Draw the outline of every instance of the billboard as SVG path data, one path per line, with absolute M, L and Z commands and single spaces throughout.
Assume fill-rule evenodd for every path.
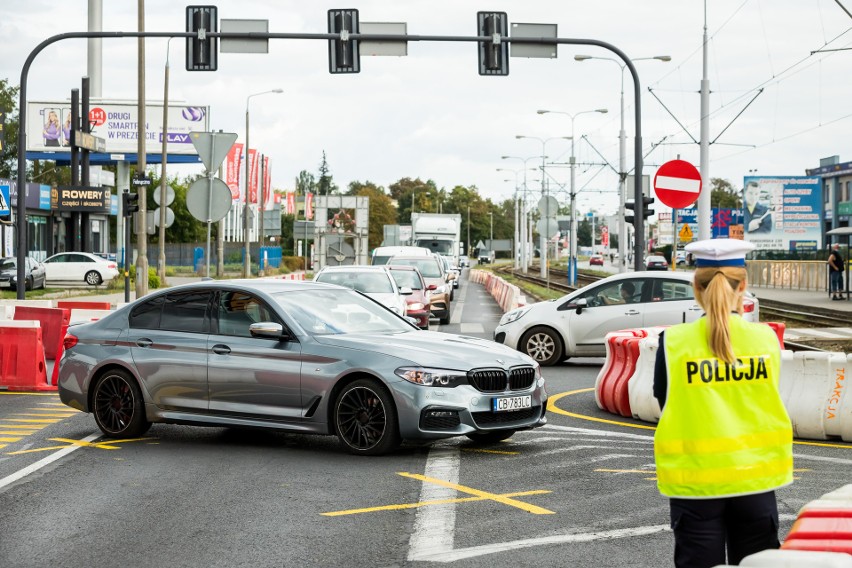
M 106 141 L 105 153 L 136 153 L 138 134 L 138 108 L 135 103 L 102 101 L 91 103 L 88 120 L 92 127 L 91 134 Z M 71 120 L 70 102 L 31 101 L 27 106 L 27 151 L 41 151 L 70 152 Z M 203 106 L 176 105 L 169 104 L 168 116 L 167 154 L 197 155 L 189 135 L 190 131 L 208 131 L 209 107 Z M 163 106 L 148 104 L 146 108 L 146 153 L 158 154 L 162 152 L 163 131 Z
M 745 240 L 753 242 L 758 250 L 798 251 L 805 250 L 815 250 L 821 247 L 822 221 L 822 199 L 820 178 L 803 176 L 753 176 L 744 178 L 743 203 L 743 227 Z

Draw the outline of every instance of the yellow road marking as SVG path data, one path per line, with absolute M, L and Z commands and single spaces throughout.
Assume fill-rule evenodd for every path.
M 485 449 L 471 448 L 461 448 L 461 450 L 465 452 L 480 453 L 492 454 L 511 455 L 517 455 L 521 452 L 516 451 L 496 450 Z
M 414 474 L 406 472 L 398 472 L 399 475 L 435 484 L 479 497 L 492 500 L 510 506 L 515 507 L 533 514 L 555 514 L 555 512 L 506 497 L 499 495 L 456 484 L 439 479 L 428 477 L 418 474 Z
M 4 420 L 12 422 L 28 423 L 43 424 L 51 424 L 56 423 L 61 421 L 59 420 L 45 420 L 27 419 L 5 418 Z
M 56 393 L 42 393 L 32 392 L 16 391 L 12 391 L 0 390 L 0 395 L 11 395 L 34 396 L 48 396 L 57 397 Z
M 14 414 L 11 416 L 27 416 L 32 417 L 55 418 L 65 418 L 69 416 L 69 414 L 60 413 L 56 413 L 54 411 L 49 413 L 45 412 L 21 413 Z
M 51 438 L 49 441 L 64 442 L 73 446 L 90 447 L 107 450 L 116 450 L 122 448 L 111 444 L 151 440 L 156 438 L 142 438 L 114 440 L 106 440 L 98 442 L 87 442 L 82 440 L 78 440 L 62 438 Z M 56 446 L 11 452 L 6 455 L 15 455 L 38 452 L 62 449 L 69 448 L 68 444 L 61 446 Z
M 33 425 L 24 425 L 8 424 L 4 424 L 0 423 L 0 427 L 4 428 L 13 429 L 21 429 L 37 431 L 47 426 Z
M 23 435 L 24 436 L 32 434 L 36 432 L 37 431 L 20 431 L 10 430 L 8 431 L 0 430 L 0 435 L 12 435 L 19 436 Z
M 482 501 L 488 499 L 487 497 L 467 497 L 465 498 L 448 499 L 438 500 L 424 501 L 416 503 L 390 505 L 348 510 L 323 513 L 320 515 L 327 516 L 340 516 L 373 512 L 392 510 L 398 510 L 416 508 L 435 505 Z M 551 493 L 549 490 L 535 490 L 529 491 L 501 494 L 502 497 L 515 497 Z
M 584 393 L 593 392 L 595 388 L 584 388 L 549 396 L 548 403 L 548 410 L 555 413 L 584 420 L 599 422 L 621 426 L 640 429 L 656 430 L 656 426 L 651 426 L 611 420 L 603 419 L 591 416 L 578 414 L 566 411 L 556 406 L 555 402 L 564 397 Z M 848 449 L 852 449 L 852 444 L 837 444 L 816 442 L 794 441 L 793 445 L 802 445 L 824 447 Z
M 16 442 L 21 440 L 23 438 L 19 437 L 13 437 L 15 438 L 9 437 L 0 437 L 0 442 Z

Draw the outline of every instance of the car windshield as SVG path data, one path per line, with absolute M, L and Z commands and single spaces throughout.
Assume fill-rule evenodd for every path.
M 427 278 L 438 278 L 442 277 L 441 270 L 436 259 L 432 257 L 425 257 L 422 259 L 394 259 L 392 263 L 403 265 L 417 267 L 423 276 Z
M 374 255 L 372 258 L 372 265 L 386 265 L 392 257 L 391 255 L 384 256 Z
M 15 259 L 2 259 L 0 262 L 0 271 L 4 271 L 16 268 L 16 263 Z
M 419 290 L 423 289 L 423 284 L 420 278 L 414 270 L 391 270 L 390 272 L 398 287 L 408 287 L 414 290 Z
M 415 242 L 415 246 L 427 248 L 435 254 L 452 255 L 453 253 L 453 241 L 447 240 L 420 239 Z
M 305 331 L 315 335 L 335 335 L 355 333 L 398 333 L 412 331 L 412 326 L 391 312 L 367 298 L 350 291 L 338 289 L 315 290 L 296 290 L 276 293 L 271 296 Z
M 316 281 L 321 282 L 340 285 L 357 290 L 364 293 L 394 293 L 393 286 L 391 282 L 383 272 L 352 272 L 334 271 L 321 273 L 317 276 Z

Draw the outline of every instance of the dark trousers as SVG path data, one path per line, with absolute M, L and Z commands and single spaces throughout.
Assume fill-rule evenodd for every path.
M 671 523 L 675 538 L 675 566 L 679 568 L 708 568 L 722 564 L 738 565 L 744 557 L 766 549 L 779 548 L 778 531 L 779 523 L 775 493 L 774 491 L 747 496 L 710 499 L 670 499 Z

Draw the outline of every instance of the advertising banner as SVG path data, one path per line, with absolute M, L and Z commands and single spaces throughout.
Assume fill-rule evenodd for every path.
M 272 210 L 274 206 L 274 198 L 271 186 L 271 181 L 270 160 L 268 156 L 263 156 L 264 164 L 263 172 L 264 172 L 262 187 L 262 193 L 263 210 Z
M 295 192 L 288 192 L 286 195 L 286 212 L 288 215 L 292 215 L 296 213 L 295 196 Z
M 254 149 L 248 149 L 249 171 L 249 180 L 247 180 L 248 187 L 249 203 L 258 203 L 258 159 L 257 161 L 258 152 Z
M 757 176 L 744 178 L 743 203 L 743 223 L 745 240 L 753 242 L 758 250 L 777 250 L 790 251 L 815 250 L 821 247 L 822 201 L 821 183 L 819 177 L 795 176 Z
M 225 172 L 225 181 L 231 191 L 232 199 L 237 200 L 241 200 L 240 181 L 240 174 L 242 170 L 241 165 L 242 161 L 243 143 L 234 143 L 227 156 L 224 164 Z
M 111 202 L 111 194 L 109 188 L 103 187 L 60 186 L 51 190 L 50 198 L 51 204 L 51 209 L 62 211 L 109 213 Z
M 69 102 L 34 101 L 27 104 L 27 151 L 45 151 L 70 152 L 71 130 L 71 110 Z M 92 102 L 88 119 L 92 127 L 91 134 L 106 141 L 105 153 L 136 153 L 138 134 L 138 108 L 136 104 L 104 101 Z M 209 108 L 205 106 L 191 106 L 170 103 L 168 114 L 167 153 L 193 155 L 197 153 L 190 138 L 190 131 L 208 131 Z M 161 154 L 163 137 L 163 105 L 150 105 L 146 106 L 146 153 Z
M 313 193 L 307 193 L 305 197 L 305 220 L 313 220 Z

